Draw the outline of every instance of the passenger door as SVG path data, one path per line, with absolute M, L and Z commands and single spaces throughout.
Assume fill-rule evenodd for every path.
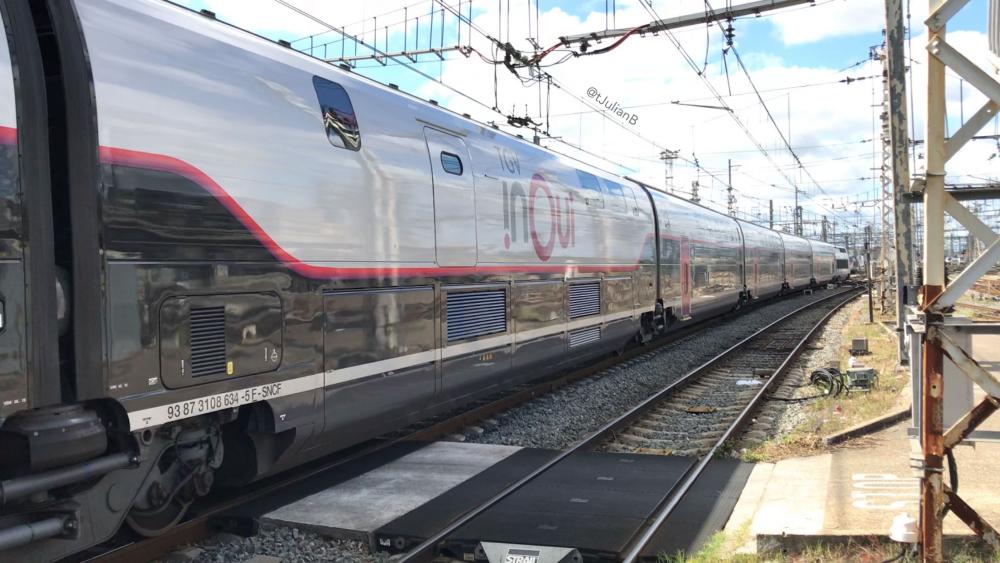
M 468 148 L 460 137 L 425 127 L 424 133 L 429 155 L 432 175 L 435 223 L 436 259 L 439 266 L 474 266 L 477 262 L 477 246 L 475 190 L 472 170 Z

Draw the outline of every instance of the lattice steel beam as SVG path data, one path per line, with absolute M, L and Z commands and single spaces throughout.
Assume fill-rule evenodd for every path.
M 945 322 L 958 298 L 1000 259 L 1000 237 L 953 197 L 944 191 L 945 163 L 996 113 L 1000 97 L 1000 83 L 946 42 L 945 35 L 947 21 L 964 6 L 967 0 L 929 0 L 929 17 L 925 22 L 928 34 L 927 101 L 925 120 L 926 168 L 922 184 L 924 204 L 924 281 L 921 311 L 926 332 L 921 345 L 922 362 L 920 439 L 923 456 L 920 508 L 920 543 L 922 561 L 939 562 L 943 560 L 942 538 L 945 498 L 950 509 L 981 537 L 1000 549 L 1000 535 L 958 496 L 942 484 L 943 455 L 996 409 L 997 403 L 991 398 L 1000 395 L 1000 379 L 980 366 L 970 354 L 949 337 Z M 945 434 L 943 426 L 943 358 L 946 353 L 958 368 L 991 396 L 989 401 L 982 403 L 965 416 Z M 985 94 L 991 100 L 959 129 L 951 140 L 945 140 L 945 108 L 946 66 Z M 970 263 L 952 283 L 946 285 L 944 273 L 944 216 L 946 212 L 953 216 L 977 238 L 989 244 L 987 251 Z M 989 24 L 991 33 L 1000 31 L 1000 13 L 991 10 Z M 920 188 L 920 182 L 914 182 L 914 188 Z

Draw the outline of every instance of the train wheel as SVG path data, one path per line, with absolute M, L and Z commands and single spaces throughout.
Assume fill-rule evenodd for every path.
M 190 506 L 190 502 L 184 503 L 175 498 L 158 509 L 150 511 L 134 509 L 126 516 L 126 523 L 135 532 L 146 537 L 154 537 L 162 534 L 180 522 Z
M 164 429 L 146 438 L 147 441 L 168 439 L 174 444 L 164 449 L 138 495 L 126 519 L 127 525 L 140 535 L 150 537 L 162 534 L 181 521 L 195 499 L 205 496 L 211 490 L 214 479 L 214 471 L 222 462 L 222 443 L 218 425 L 209 423 L 207 419 L 187 421 L 183 424 Z

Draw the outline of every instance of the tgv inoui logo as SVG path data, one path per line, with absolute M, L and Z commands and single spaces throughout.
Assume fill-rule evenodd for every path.
M 551 258 L 557 240 L 561 248 L 575 247 L 575 223 L 573 205 L 573 192 L 568 192 L 562 196 L 554 194 L 547 180 L 541 174 L 535 173 L 532 177 L 527 193 L 519 181 L 503 181 L 504 248 L 510 249 L 512 244 L 524 244 L 531 243 L 539 259 L 544 262 Z

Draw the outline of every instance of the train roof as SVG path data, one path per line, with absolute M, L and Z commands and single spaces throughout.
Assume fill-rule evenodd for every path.
M 488 130 L 503 135 L 513 142 L 521 144 L 530 150 L 545 151 L 573 161 L 585 167 L 635 184 L 658 195 L 670 197 L 701 208 L 712 213 L 741 223 L 765 229 L 784 237 L 790 237 L 807 241 L 813 240 L 779 231 L 721 213 L 704 205 L 681 198 L 629 176 L 623 176 L 556 150 L 530 142 L 519 135 L 502 130 L 494 123 L 485 123 L 478 121 L 467 114 L 461 114 L 448 108 L 440 106 L 437 101 L 430 99 L 426 100 L 408 92 L 399 89 L 394 85 L 388 85 L 358 73 L 353 72 L 348 65 L 333 63 L 294 48 L 286 41 L 274 40 L 216 17 L 215 13 L 208 10 L 197 11 L 170 0 L 161 0 L 165 3 L 194 16 L 203 18 L 238 31 L 265 42 L 275 48 L 290 52 L 309 61 L 321 64 L 325 67 L 361 80 L 390 94 L 405 96 L 422 104 L 425 110 L 447 116 L 452 119 L 467 123 L 484 130 Z M 329 31 L 337 31 L 334 27 Z
M 388 85 L 358 73 L 353 72 L 349 66 L 343 63 L 337 64 L 294 48 L 288 41 L 274 40 L 216 17 L 215 13 L 208 10 L 196 10 L 179 4 L 172 0 L 159 0 L 196 17 L 201 17 L 261 40 L 278 49 L 293 53 L 310 61 L 361 80 L 388 93 L 404 96 L 423 104 L 425 110 L 442 114 L 459 121 L 466 122 L 478 128 L 493 131 L 506 137 L 513 142 L 521 144 L 533 150 L 546 151 L 571 160 L 597 171 L 625 180 L 631 179 L 559 151 L 529 141 L 520 135 L 511 133 L 502 129 L 495 123 L 484 123 L 473 118 L 470 114 L 460 113 L 440 105 L 436 100 L 423 98 L 398 88 L 394 83 Z M 332 27 L 329 31 L 339 31 Z

